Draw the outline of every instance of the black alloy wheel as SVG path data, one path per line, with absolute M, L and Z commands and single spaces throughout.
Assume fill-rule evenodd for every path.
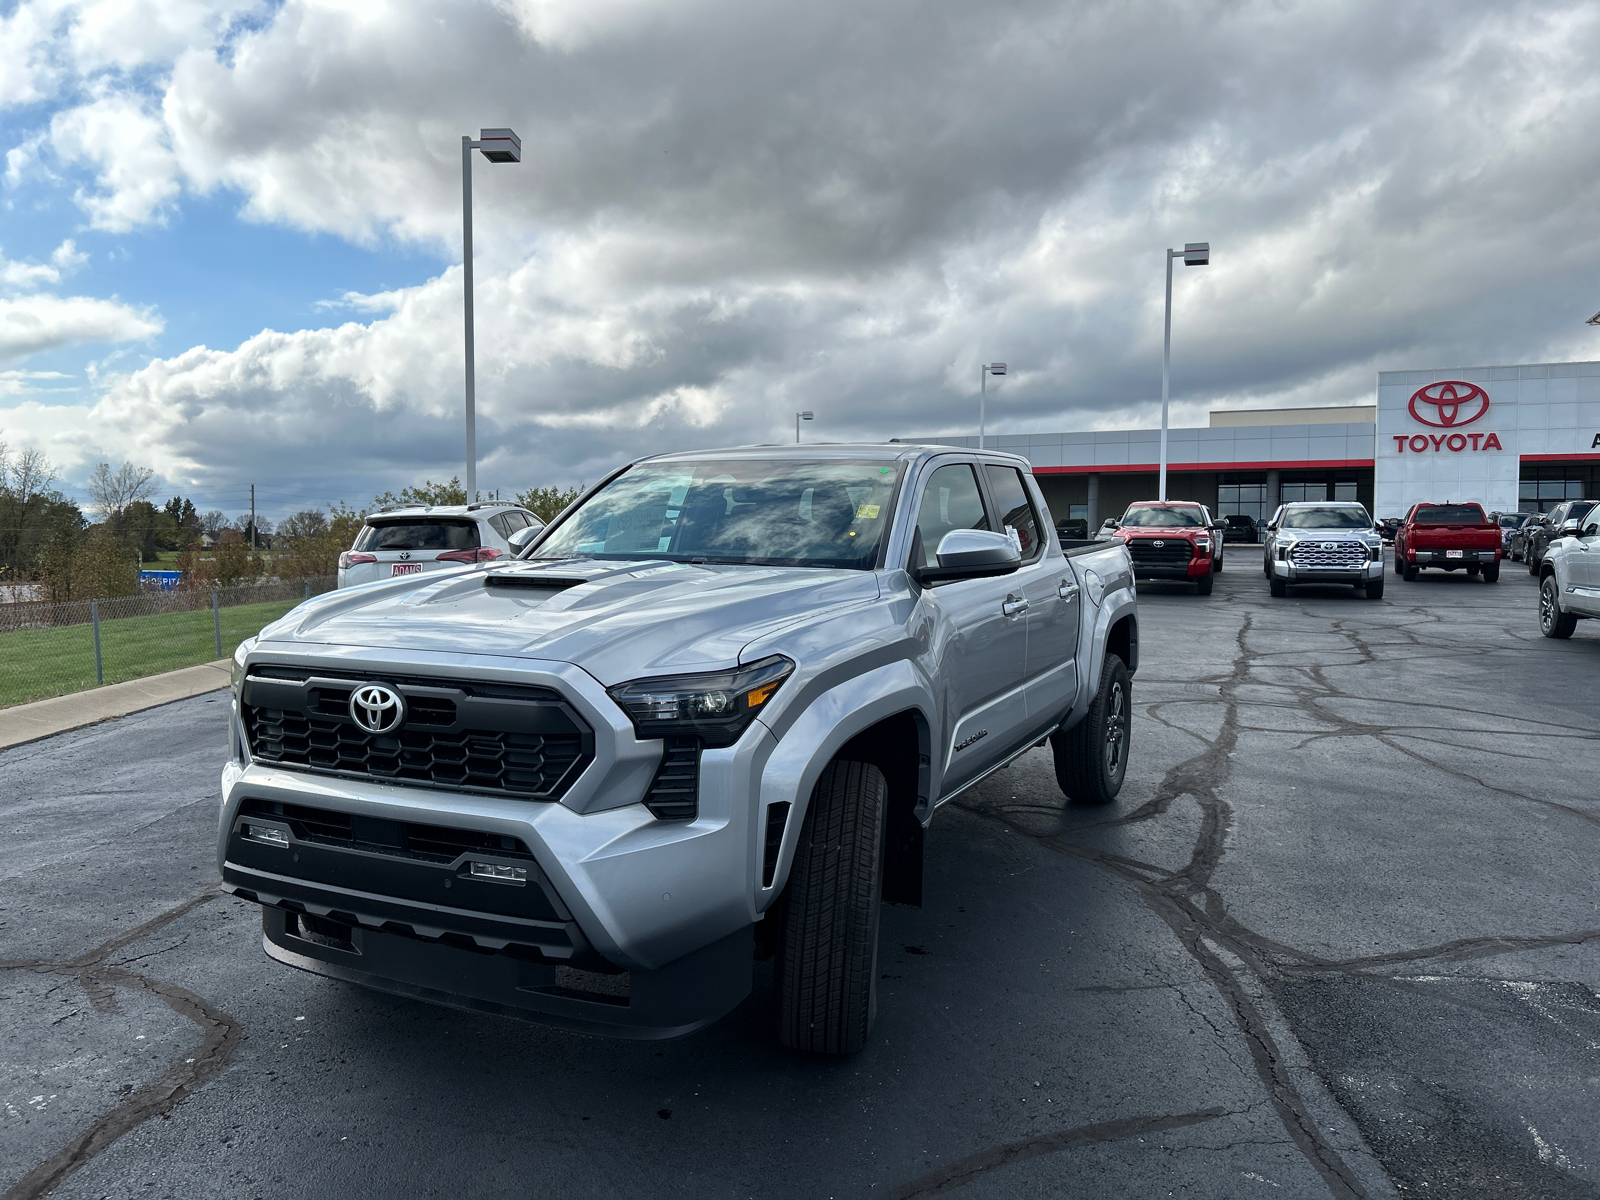
M 1100 688 L 1086 715 L 1071 729 L 1054 733 L 1050 738 L 1057 782 L 1070 804 L 1097 807 L 1114 801 L 1124 781 L 1131 744 L 1131 677 L 1121 657 L 1109 654 L 1103 667 Z
M 1559 598 L 1559 586 L 1553 572 L 1546 575 L 1540 583 L 1539 614 L 1541 631 L 1547 638 L 1562 639 L 1570 638 L 1575 630 L 1577 619 L 1576 615 L 1562 611 Z

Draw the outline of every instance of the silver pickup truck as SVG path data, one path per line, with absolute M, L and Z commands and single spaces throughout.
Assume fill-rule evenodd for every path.
M 1068 800 L 1100 805 L 1115 799 L 1128 762 L 1138 629 L 1130 562 L 1121 544 L 1062 547 L 1026 461 L 1004 454 L 893 444 L 738 449 L 645 458 L 606 478 L 507 560 L 363 585 L 311 600 L 240 647 L 234 661 L 231 755 L 223 771 L 218 855 L 225 888 L 263 906 L 265 952 L 282 963 L 402 995 L 588 1031 L 651 1039 L 689 1033 L 727 1013 L 751 991 L 755 960 L 774 957 L 779 1036 L 786 1045 L 829 1054 L 859 1050 L 873 1021 L 880 903 L 920 904 L 925 830 L 939 805 L 1047 738 Z

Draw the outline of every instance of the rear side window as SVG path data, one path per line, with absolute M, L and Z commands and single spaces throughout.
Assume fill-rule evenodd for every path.
M 469 520 L 453 520 L 433 518 L 403 518 L 368 523 L 362 529 L 352 549 L 359 551 L 406 550 L 442 551 L 480 548 L 480 538 L 476 522 Z
M 1018 469 L 990 464 L 985 467 L 991 491 L 999 513 L 1002 528 L 1017 540 L 1022 562 L 1032 562 L 1041 553 L 1043 544 L 1040 532 L 1040 522 Z
M 911 558 L 911 568 L 937 566 L 937 546 L 945 535 L 956 529 L 990 530 L 990 526 L 973 469 L 968 464 L 953 464 L 938 468 L 933 472 L 924 488 L 919 508 Z
M 1418 524 L 1430 525 L 1469 524 L 1482 524 L 1487 522 L 1482 507 L 1473 503 L 1461 505 L 1422 505 L 1418 507 L 1414 521 Z

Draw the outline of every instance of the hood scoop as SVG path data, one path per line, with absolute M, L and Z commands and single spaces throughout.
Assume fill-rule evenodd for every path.
M 485 586 L 491 588 L 528 589 L 547 591 L 560 591 L 589 582 L 586 578 L 576 577 L 546 576 L 506 573 L 488 574 L 485 579 Z

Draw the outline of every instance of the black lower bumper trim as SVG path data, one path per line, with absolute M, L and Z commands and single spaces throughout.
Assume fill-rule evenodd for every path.
M 300 969 L 408 998 L 466 1010 L 503 1015 L 581 1032 L 641 1040 L 673 1038 L 704 1028 L 734 1008 L 752 989 L 753 933 L 748 926 L 655 971 L 635 970 L 622 977 L 605 977 L 511 954 L 469 949 L 444 942 L 431 942 L 384 930 L 317 922 L 316 928 L 304 928 L 297 914 L 280 906 L 263 908 L 263 945 L 269 957 Z

